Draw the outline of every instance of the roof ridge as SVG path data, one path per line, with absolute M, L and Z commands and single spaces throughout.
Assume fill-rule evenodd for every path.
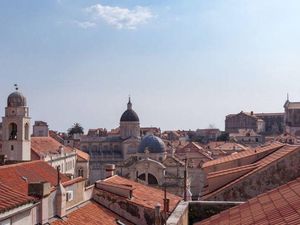
M 265 164 L 260 165 L 256 168 L 255 168 L 247 173 L 232 181 L 228 183 L 227 183 L 218 189 L 214 191 L 202 196 L 203 197 L 208 196 L 212 196 L 210 195 L 216 194 L 220 192 L 228 187 L 230 187 L 230 185 L 234 184 L 249 176 L 258 171 L 262 169 L 266 166 L 280 159 L 284 156 L 291 153 L 293 151 L 289 151 L 282 155 L 280 157 L 273 161 L 268 163 L 263 163 Z M 274 151 L 270 154 L 264 157 L 258 161 L 256 162 L 258 162 L 265 159 L 266 157 L 270 156 L 275 153 L 279 151 L 282 147 L 286 147 L 287 146 L 283 146 Z M 294 150 L 298 149 L 300 146 L 295 146 Z M 293 146 L 289 146 L 287 147 L 291 147 Z
M 18 163 L 3 165 L 0 166 L 0 170 L 6 168 L 14 167 L 24 165 L 30 164 L 34 164 L 39 162 L 40 163 L 45 161 L 41 160 L 33 160 L 31 161 L 23 161 Z

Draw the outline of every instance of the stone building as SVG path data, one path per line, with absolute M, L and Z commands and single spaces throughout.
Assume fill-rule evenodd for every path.
M 32 136 L 35 137 L 48 137 L 49 135 L 49 128 L 47 123 L 43 121 L 35 121 L 34 125 L 33 126 L 33 132 Z
M 230 136 L 230 140 L 249 146 L 254 147 L 258 146 L 265 142 L 265 140 L 264 136 L 257 133 L 253 130 L 249 129 L 238 129 L 240 130 L 236 133 L 231 133 Z
M 138 148 L 137 153 L 133 155 L 125 161 L 117 165 L 118 174 L 125 177 L 135 180 L 145 184 L 160 188 L 167 187 L 168 191 L 174 194 L 182 196 L 185 190 L 184 181 L 184 174 L 187 170 L 186 183 L 187 183 L 186 190 L 190 199 L 194 196 L 198 196 L 203 186 L 204 175 L 200 167 L 193 162 L 194 159 L 189 159 L 185 162 L 174 155 L 175 151 L 172 153 L 167 153 L 167 148 L 164 142 L 158 137 L 152 134 L 144 136 Z M 210 159 L 208 155 L 204 156 L 200 153 L 202 157 L 207 157 Z
M 258 118 L 263 120 L 265 124 L 265 129 L 263 133 L 266 135 L 269 135 L 280 134 L 284 132 L 284 113 L 255 113 L 254 115 Z
M 259 119 L 255 116 L 253 112 L 249 113 L 248 113 L 241 111 L 240 113 L 236 114 L 231 114 L 226 116 L 225 125 L 225 131 L 229 133 L 237 133 L 239 129 L 251 129 L 258 133 L 263 132 L 264 132 L 265 128 L 265 124 L 263 120 Z
M 284 121 L 285 125 L 285 130 L 286 132 L 296 136 L 300 136 L 300 102 L 291 102 L 288 100 L 287 100 L 284 105 L 285 113 Z
M 29 109 L 27 105 L 27 101 L 25 96 L 16 88 L 16 91 L 10 94 L 7 99 L 7 106 L 5 109 L 5 115 L 2 119 L 2 141 L 3 145 L 2 150 L 2 154 L 6 155 L 8 160 L 21 161 L 26 161 L 30 160 L 30 153 L 31 155 L 30 146 L 31 139 L 30 132 L 30 124 Z
M 261 133 L 267 135 L 280 134 L 283 132 L 284 128 L 284 113 L 259 113 L 249 112 L 251 113 L 241 111 L 240 113 L 227 115 L 225 121 L 225 131 L 229 133 L 238 133 L 239 128 L 240 129 L 252 130 L 257 133 Z
M 105 178 L 105 164 L 117 164 L 130 157 L 131 155 L 136 153 L 140 142 L 140 127 L 139 118 L 136 112 L 133 110 L 130 98 L 127 105 L 127 110 L 121 115 L 120 122 L 119 132 L 115 134 L 110 134 L 107 132 L 90 132 L 86 135 L 82 135 L 80 138 L 80 149 L 89 154 L 90 156 L 90 178 L 91 182 L 95 182 L 97 180 Z

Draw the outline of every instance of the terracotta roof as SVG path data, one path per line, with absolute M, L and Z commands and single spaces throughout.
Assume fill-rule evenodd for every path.
M 237 143 L 233 142 L 224 142 L 224 143 L 216 147 L 215 148 L 215 149 L 223 151 L 233 150 L 240 151 L 248 149 L 247 147 Z
M 228 162 L 237 160 L 251 156 L 256 155 L 260 153 L 266 153 L 270 151 L 274 151 L 279 148 L 283 146 L 284 144 L 277 142 L 275 142 L 271 144 L 263 147 L 258 147 L 260 148 L 246 150 L 236 154 L 232 154 L 228 156 L 222 157 L 221 158 L 204 163 L 203 168 L 211 167 L 212 166 L 217 165 L 224 164 Z
M 250 170 L 251 164 L 248 167 L 249 171 L 245 174 L 237 179 L 236 179 L 222 187 L 218 189 L 217 190 L 203 196 L 202 198 L 203 200 L 208 199 L 225 190 L 231 187 L 253 174 L 266 167 L 266 166 L 283 158 L 289 154 L 295 151 L 299 151 L 300 147 L 300 146 L 295 146 L 287 145 L 280 148 L 276 151 L 271 154 L 252 164 L 253 168 L 251 169 Z M 247 168 L 243 167 L 238 167 L 233 169 L 232 170 L 232 171 L 228 170 L 220 171 L 216 173 L 211 173 L 208 177 L 208 179 L 210 175 L 215 176 L 222 176 L 223 172 L 225 176 L 228 172 L 234 173 L 238 173 Z
M 256 115 L 252 112 L 245 112 L 241 111 L 240 113 L 234 114 L 230 114 L 225 117 L 228 118 L 239 115 L 243 114 L 244 115 L 252 117 L 256 119 L 257 119 Z
M 59 148 L 63 145 L 52 137 L 32 137 L 31 140 L 31 150 L 35 152 L 37 154 L 41 156 L 41 155 L 50 154 L 59 154 Z M 72 148 L 67 146 L 63 146 L 64 151 L 68 153 L 74 152 Z
M 213 149 L 227 142 L 221 141 L 213 141 L 211 142 L 210 142 L 206 145 L 205 146 L 206 149 Z
M 10 165 L 0 166 L 0 182 L 17 191 L 21 193 L 28 193 L 28 182 L 38 182 L 45 181 L 50 182 L 53 187 L 57 184 L 57 171 L 52 167 L 45 162 L 37 160 L 37 161 L 26 162 L 22 163 L 14 164 Z M 61 178 L 63 183 L 70 180 L 67 176 L 61 174 Z
M 163 206 L 164 191 L 138 183 L 134 181 L 115 175 L 115 176 L 106 179 L 104 182 L 109 184 L 120 185 L 128 186 L 133 188 L 133 198 L 127 201 L 131 202 L 138 205 L 152 209 L 159 203 Z M 173 194 L 168 193 L 166 198 L 170 199 L 170 211 L 173 211 L 177 205 L 182 199 L 182 198 Z
M 51 225 L 112 225 L 117 224 L 115 220 L 119 220 L 123 223 L 127 225 L 134 225 L 116 214 L 104 207 L 94 202 L 90 202 L 85 205 L 75 210 L 68 214 L 66 219 L 62 220 L 57 220 L 51 223 Z
M 271 116 L 283 116 L 286 114 L 284 113 L 255 113 L 254 115 L 258 117 Z
M 89 154 L 82 151 L 78 149 L 76 149 L 77 157 L 77 161 L 89 161 L 90 159 L 90 158 Z
M 2 213 L 11 209 L 16 208 L 23 205 L 34 202 L 34 198 L 28 196 L 20 192 L 18 192 L 7 186 L 1 182 L 0 183 L 0 213 Z
M 176 149 L 175 154 L 181 155 L 184 154 L 195 153 L 199 153 L 201 154 L 210 160 L 214 159 L 206 152 L 205 151 L 201 146 L 194 142 L 191 142 L 189 143 L 183 147 Z
M 230 224 L 234 225 L 267 224 L 296 224 L 294 225 L 300 224 L 300 178 L 295 180 L 270 191 L 257 196 L 242 204 L 229 209 L 222 212 L 207 219 L 197 223 L 194 225 L 207 225 Z

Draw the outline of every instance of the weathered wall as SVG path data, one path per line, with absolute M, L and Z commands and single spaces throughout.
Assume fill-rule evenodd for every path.
M 125 199 L 105 191 L 98 189 L 94 189 L 93 199 L 100 204 L 108 208 L 114 212 L 130 221 L 135 224 L 144 225 L 153 225 L 155 217 L 154 213 L 154 209 L 152 209 L 140 206 L 129 202 Z
M 168 219 L 166 223 L 166 225 L 188 225 L 189 211 L 189 203 L 187 202 L 183 202 L 183 201 L 178 204 L 178 205 L 172 213 Z

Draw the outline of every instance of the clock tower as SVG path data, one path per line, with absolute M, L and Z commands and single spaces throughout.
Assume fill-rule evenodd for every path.
M 18 91 L 17 84 L 15 86 L 16 91 L 12 93 L 8 96 L 7 102 L 7 106 L 5 109 L 5 115 L 2 119 L 3 132 L 2 136 L 3 136 L 2 140 L 3 142 L 2 153 L 7 156 L 7 160 L 27 161 L 31 159 L 31 148 L 30 125 L 29 109 L 27 105 L 26 97 L 22 93 Z

